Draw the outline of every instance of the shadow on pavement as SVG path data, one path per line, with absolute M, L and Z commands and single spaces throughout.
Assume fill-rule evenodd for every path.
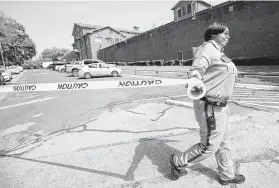
M 44 164 L 52 165 L 80 171 L 94 173 L 122 179 L 125 181 L 134 181 L 134 173 L 138 167 L 141 161 L 146 156 L 152 163 L 152 164 L 156 166 L 158 171 L 166 178 L 170 180 L 173 180 L 171 176 L 170 171 L 169 156 L 174 153 L 181 153 L 176 149 L 170 146 L 166 143 L 173 143 L 180 142 L 176 140 L 158 139 L 150 139 L 144 138 L 139 141 L 139 145 L 136 148 L 132 163 L 131 163 L 129 168 L 125 175 L 109 172 L 98 170 L 91 169 L 78 166 L 71 165 L 60 163 L 48 161 L 33 159 L 12 155 L 6 155 L 0 154 L 1 158 L 7 157 L 17 159 Z M 217 181 L 218 176 L 217 172 L 204 166 L 200 164 L 196 164 L 189 169 L 193 170 L 206 176 L 212 180 Z
M 175 140 L 157 139 L 140 139 L 139 144 L 136 148 L 132 163 L 131 164 L 126 174 L 126 178 L 125 179 L 126 181 L 130 181 L 134 180 L 134 173 L 138 167 L 139 164 L 144 157 L 145 156 L 151 161 L 153 165 L 157 166 L 157 170 L 166 178 L 172 180 L 173 180 L 171 175 L 170 173 L 170 169 L 169 158 L 171 154 L 177 153 L 181 153 L 181 152 L 174 148 L 170 146 L 166 143 L 179 142 Z M 210 179 L 216 181 L 218 181 L 218 176 L 217 172 L 200 164 L 196 164 L 189 168 L 193 171 L 196 171 L 206 176 Z
M 76 166 L 70 165 L 59 163 L 47 161 L 32 159 L 21 157 L 9 156 L 5 156 L 3 157 L 8 157 L 18 159 L 34 162 L 38 163 L 52 165 L 67 168 L 71 169 L 76 170 L 87 172 L 99 174 L 113 177 L 123 179 L 126 177 L 120 174 L 108 172 L 97 170 L 87 168 Z

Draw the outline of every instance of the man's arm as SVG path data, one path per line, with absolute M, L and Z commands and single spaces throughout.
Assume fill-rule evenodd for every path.
M 194 60 L 193 64 L 189 72 L 189 78 L 195 77 L 196 78 L 200 80 L 203 80 L 203 77 L 206 71 L 209 66 L 209 62 L 207 58 L 203 56 L 199 56 L 201 57 L 196 57 Z

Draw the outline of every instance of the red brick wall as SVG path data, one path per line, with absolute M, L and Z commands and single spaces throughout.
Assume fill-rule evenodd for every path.
M 192 58 L 192 47 L 198 46 L 204 41 L 203 36 L 206 29 L 210 24 L 216 21 L 224 22 L 228 24 L 230 31 L 231 38 L 225 50 L 226 55 L 232 58 L 235 57 L 255 57 L 269 55 L 279 58 L 279 2 L 275 1 L 266 2 L 260 1 L 249 1 L 241 2 L 237 1 L 219 5 L 210 10 L 206 10 L 196 15 L 196 19 L 192 20 L 191 18 L 167 24 L 154 30 L 148 31 L 138 36 L 128 39 L 127 43 L 123 42 L 99 51 L 98 58 L 108 61 L 135 61 L 159 59 L 169 60 L 177 58 L 177 52 L 181 50 L 183 51 L 183 58 L 188 59 Z M 229 6 L 233 6 L 233 11 L 229 11 Z

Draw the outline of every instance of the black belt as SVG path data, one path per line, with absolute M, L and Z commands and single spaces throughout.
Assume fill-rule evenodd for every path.
M 208 105 L 217 106 L 225 107 L 227 105 L 227 101 L 226 100 L 222 101 L 215 101 L 209 100 L 205 97 L 202 97 L 204 98 L 199 99 L 207 103 Z

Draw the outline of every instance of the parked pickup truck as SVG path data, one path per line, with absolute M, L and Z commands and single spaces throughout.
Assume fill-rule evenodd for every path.
M 87 67 L 91 64 L 96 63 L 105 63 L 101 60 L 95 59 L 83 59 L 85 60 L 74 62 L 75 63 L 65 65 L 65 69 L 67 73 L 72 73 L 73 76 L 77 77 L 78 75 L 79 69 L 80 71 L 83 67 Z

